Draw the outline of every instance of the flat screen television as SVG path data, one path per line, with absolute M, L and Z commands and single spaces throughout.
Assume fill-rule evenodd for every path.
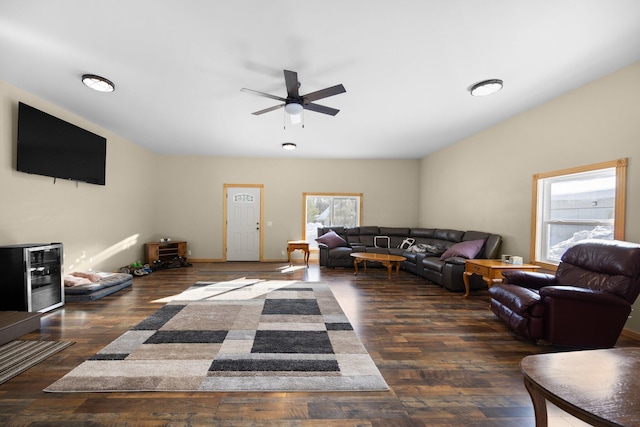
M 17 171 L 100 185 L 105 185 L 106 153 L 106 138 L 100 136 L 25 104 L 20 102 L 18 116 Z

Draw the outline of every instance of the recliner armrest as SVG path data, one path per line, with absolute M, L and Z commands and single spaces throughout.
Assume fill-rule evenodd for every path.
M 540 289 L 540 296 L 544 298 L 567 299 L 571 300 L 576 303 L 585 302 L 603 304 L 614 306 L 617 305 L 626 307 L 630 305 L 627 301 L 622 298 L 607 292 L 598 291 L 574 286 L 548 286 Z
M 542 317 L 544 312 L 544 308 L 540 302 L 540 296 L 537 292 L 525 287 L 517 285 L 501 283 L 498 283 L 489 288 L 489 293 L 492 299 L 509 308 L 520 315 L 531 315 L 537 317 Z
M 532 289 L 541 289 L 542 287 L 554 285 L 558 281 L 554 275 L 544 273 L 532 272 L 517 270 L 509 270 L 503 272 L 504 282 L 505 283 L 513 284 Z

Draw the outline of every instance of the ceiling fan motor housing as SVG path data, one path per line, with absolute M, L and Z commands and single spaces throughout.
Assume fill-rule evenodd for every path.
M 254 115 L 260 115 L 284 107 L 286 112 L 291 115 L 296 115 L 301 113 L 303 109 L 335 116 L 340 110 L 313 103 L 314 101 L 342 93 L 346 92 L 345 87 L 341 84 L 300 96 L 298 92 L 300 85 L 296 72 L 287 70 L 284 70 L 284 74 L 287 91 L 287 98 L 285 98 L 249 89 L 243 88 L 240 90 L 283 102 L 282 104 L 252 113 Z

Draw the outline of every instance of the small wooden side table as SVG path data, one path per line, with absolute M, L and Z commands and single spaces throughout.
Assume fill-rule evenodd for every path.
M 465 271 L 463 275 L 463 280 L 465 287 L 465 291 L 464 298 L 468 297 L 470 292 L 469 283 L 469 277 L 473 274 L 481 275 L 483 279 L 487 284 L 489 288 L 495 283 L 502 281 L 502 272 L 509 270 L 535 271 L 541 267 L 531 264 L 519 264 L 521 265 L 505 263 L 498 259 L 471 259 L 465 261 Z
M 309 248 L 309 244 L 307 241 L 299 240 L 293 241 L 287 241 L 287 253 L 289 265 L 292 265 L 291 253 L 297 250 L 302 250 L 304 253 L 304 263 L 308 268 L 308 262 L 310 254 Z

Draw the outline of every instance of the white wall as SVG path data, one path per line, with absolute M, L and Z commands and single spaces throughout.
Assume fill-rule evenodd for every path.
M 136 145 L 15 87 L 0 81 L 0 199 L 3 206 L 0 210 L 0 245 L 59 242 L 64 243 L 65 263 L 65 272 L 90 270 L 110 270 L 143 258 L 141 243 L 152 237 L 156 228 L 154 187 L 152 177 L 155 155 Z M 107 138 L 106 186 L 96 185 L 59 180 L 54 184 L 53 178 L 16 172 L 16 152 L 18 105 L 20 101 Z
M 0 214 L 0 244 L 63 242 L 65 249 L 65 271 L 111 270 L 144 258 L 143 243 L 165 237 L 188 241 L 192 259 L 223 260 L 223 184 L 263 184 L 264 190 L 265 221 L 273 225 L 264 229 L 264 260 L 285 260 L 286 240 L 302 238 L 302 192 L 363 192 L 363 223 L 369 225 L 394 226 L 417 226 L 420 160 L 303 160 L 177 156 L 160 156 L 0 80 L 0 199 L 4 201 Z M 107 158 L 106 187 L 59 180 L 54 184 L 52 178 L 22 173 L 15 170 L 15 151 L 17 136 L 17 108 L 19 100 L 107 138 Z
M 421 163 L 420 223 L 424 226 L 434 225 L 463 229 L 476 229 L 500 234 L 505 238 L 501 252 L 520 255 L 529 260 L 532 189 L 532 174 L 628 157 L 626 231 L 626 240 L 640 242 L 640 193 L 640 61 L 610 75 L 596 81 L 424 158 Z M 632 318 L 628 326 L 640 331 L 640 319 Z
M 319 160 L 236 158 L 181 156 L 160 156 L 158 163 L 158 184 L 162 190 L 159 202 L 158 232 L 171 238 L 188 241 L 193 259 L 223 259 L 223 184 L 260 184 L 264 186 L 264 220 L 273 224 L 269 227 L 264 224 L 264 260 L 282 260 L 287 258 L 282 255 L 287 240 L 302 238 L 303 223 L 302 196 L 304 192 L 338 192 L 363 193 L 363 225 L 396 226 L 417 226 L 418 220 L 419 174 L 420 162 L 416 160 Z

